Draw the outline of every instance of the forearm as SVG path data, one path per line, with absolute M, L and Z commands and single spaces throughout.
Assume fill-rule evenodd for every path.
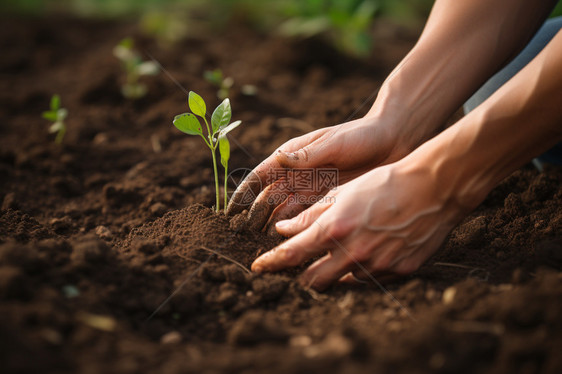
M 431 173 L 442 182 L 444 198 L 455 198 L 460 205 L 471 209 L 483 199 L 494 186 L 513 171 L 550 148 L 562 139 L 562 32 L 559 32 L 555 37 L 536 58 L 480 106 L 444 132 L 421 147 L 411 155 L 414 160 L 418 158 L 420 164 L 430 165 Z
M 500 0 L 437 0 L 424 30 L 417 44 L 389 76 L 381 88 L 378 97 L 369 114 L 396 118 L 397 123 L 396 127 L 407 153 L 429 138 L 442 128 L 449 117 L 492 75 L 519 52 L 545 19 L 556 1 Z

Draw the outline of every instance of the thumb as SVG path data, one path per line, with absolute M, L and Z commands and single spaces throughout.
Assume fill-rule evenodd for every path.
M 293 236 L 306 229 L 312 225 L 333 203 L 316 203 L 296 216 L 291 219 L 283 220 L 277 222 L 275 226 L 278 233 L 284 236 Z

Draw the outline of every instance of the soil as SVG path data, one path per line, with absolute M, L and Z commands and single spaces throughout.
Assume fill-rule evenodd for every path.
M 146 79 L 150 94 L 134 103 L 120 97 L 121 70 L 111 51 L 122 37 L 135 36 L 141 50 L 157 58 L 181 87 L 198 91 L 214 108 L 216 89 L 202 78 L 204 69 L 221 68 L 236 81 L 231 94 L 234 118 L 245 122 L 235 133 L 231 169 L 253 167 L 286 140 L 313 129 L 345 121 L 380 85 L 385 76 L 414 43 L 416 34 L 384 23 L 371 58 L 363 62 L 341 56 L 318 40 L 296 41 L 263 36 L 237 25 L 220 36 L 191 38 L 173 48 L 162 48 L 127 23 L 52 18 L 40 20 L 3 19 L 0 37 L 0 203 L 0 358 L 3 373 L 184 373 L 273 372 L 419 373 L 428 372 L 561 373 L 562 369 L 562 168 L 550 166 L 541 174 L 528 165 L 510 176 L 451 234 L 439 252 L 414 274 L 387 286 L 395 300 L 374 286 L 336 285 L 322 294 L 301 288 L 296 281 L 299 270 L 258 276 L 246 270 L 255 257 L 278 243 L 263 233 L 237 229 L 222 215 L 210 211 L 214 202 L 210 156 L 199 140 L 179 133 L 170 123 L 174 115 L 186 111 L 186 94 L 164 74 Z M 58 93 L 69 112 L 67 136 L 61 146 L 56 145 L 41 114 L 53 93 Z M 257 96 L 241 95 L 244 83 L 258 87 Z

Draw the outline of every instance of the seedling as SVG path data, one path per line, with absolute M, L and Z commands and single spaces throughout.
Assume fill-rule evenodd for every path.
M 192 23 L 190 19 L 187 23 L 185 17 L 187 12 L 169 11 L 160 11 L 152 10 L 144 13 L 140 21 L 140 28 L 145 34 L 155 38 L 164 47 L 172 47 L 176 44 L 184 39 L 188 36 L 188 24 Z
M 206 108 L 206 104 L 201 96 L 190 90 L 188 97 L 188 105 L 192 113 L 185 113 L 175 116 L 173 123 L 176 128 L 189 135 L 199 135 L 211 151 L 213 164 L 216 194 L 216 211 L 220 212 L 220 195 L 216 153 L 218 147 L 221 158 L 221 163 L 225 171 L 224 178 L 224 204 L 225 210 L 228 202 L 227 189 L 228 162 L 230 157 L 230 144 L 227 137 L 228 133 L 240 125 L 241 121 L 230 122 L 232 115 L 230 101 L 227 97 L 217 107 L 212 114 L 210 126 L 206 118 L 207 113 Z M 206 134 L 203 133 L 201 123 L 197 117 L 203 118 L 206 128 Z
M 378 2 L 374 0 L 340 1 L 307 1 L 289 2 L 284 11 L 290 18 L 279 27 L 282 35 L 293 37 L 297 36 L 306 38 L 318 35 L 325 36 L 337 48 L 346 53 L 360 57 L 367 55 L 371 47 L 371 42 L 369 30 L 373 18 L 379 6 Z
M 42 113 L 43 118 L 53 122 L 49 129 L 49 133 L 57 133 L 55 140 L 56 144 L 61 144 L 66 132 L 66 126 L 64 122 L 68 114 L 67 109 L 61 107 L 61 101 L 59 95 L 53 95 L 50 102 L 50 110 Z
M 226 99 L 229 95 L 229 91 L 232 87 L 234 83 L 233 78 L 229 77 L 225 78 L 221 69 L 217 69 L 210 71 L 204 71 L 204 78 L 210 83 L 219 88 L 217 92 L 217 97 L 221 100 Z
M 155 75 L 159 73 L 159 68 L 158 64 L 152 61 L 143 61 L 139 54 L 134 49 L 134 41 L 130 38 L 125 38 L 114 48 L 113 53 L 122 63 L 123 69 L 126 74 L 126 82 L 122 85 L 121 90 L 124 97 L 130 99 L 137 99 L 146 95 L 147 91 L 147 86 L 139 81 L 140 77 L 148 75 Z

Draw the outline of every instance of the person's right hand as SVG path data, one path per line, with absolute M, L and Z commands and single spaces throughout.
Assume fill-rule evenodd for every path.
M 343 184 L 376 167 L 393 162 L 405 156 L 412 149 L 407 149 L 398 141 L 395 130 L 379 116 L 373 115 L 335 126 L 323 128 L 293 139 L 285 143 L 255 168 L 238 187 L 232 196 L 227 208 L 227 215 L 233 215 L 249 209 L 248 222 L 251 229 L 260 229 L 275 230 L 274 224 L 278 221 L 294 217 L 313 203 L 307 199 L 313 195 L 317 199 L 335 186 L 330 186 L 324 190 L 311 186 L 306 191 L 298 190 L 299 199 L 278 199 L 279 196 L 285 197 L 295 193 L 290 178 L 276 177 L 277 170 L 308 169 L 330 168 L 339 170 L 337 184 Z

